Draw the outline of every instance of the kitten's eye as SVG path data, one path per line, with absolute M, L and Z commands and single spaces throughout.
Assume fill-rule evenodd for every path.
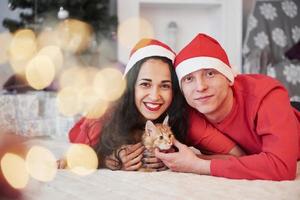
M 169 138 L 173 137 L 171 136 L 173 135 L 169 135 Z
M 160 136 L 159 139 L 162 140 L 163 138 L 163 136 Z

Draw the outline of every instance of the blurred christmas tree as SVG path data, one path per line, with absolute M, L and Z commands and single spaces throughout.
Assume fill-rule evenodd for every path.
M 37 32 L 41 31 L 45 26 L 49 26 L 49 22 L 53 23 L 56 20 L 61 20 L 67 18 L 71 18 L 80 20 L 89 23 L 94 29 L 97 35 L 100 34 L 103 36 L 109 37 L 112 33 L 116 31 L 117 23 L 117 19 L 116 15 L 112 14 L 110 6 L 111 0 L 8 0 L 8 6 L 11 10 L 20 9 L 25 10 L 19 14 L 20 19 L 19 21 L 6 18 L 3 21 L 3 26 L 8 28 L 12 33 L 21 28 L 28 28 L 33 30 Z

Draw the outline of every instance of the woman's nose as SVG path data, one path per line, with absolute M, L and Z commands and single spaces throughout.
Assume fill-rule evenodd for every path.
M 149 95 L 152 100 L 158 100 L 160 95 L 159 90 L 157 87 L 152 87 L 150 93 L 150 95 Z

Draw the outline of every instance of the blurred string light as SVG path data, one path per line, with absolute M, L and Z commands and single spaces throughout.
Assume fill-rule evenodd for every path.
M 69 169 L 74 173 L 80 175 L 88 175 L 96 171 L 96 170 L 98 166 L 98 160 L 97 155 L 93 149 L 89 146 L 84 144 L 72 144 L 70 148 L 68 150 L 66 156 Z
M 126 87 L 126 82 L 121 72 L 115 68 L 109 67 L 105 68 L 101 70 L 91 67 L 86 68 L 80 67 L 75 67 L 67 69 L 63 72 L 60 78 L 60 87 L 62 88 L 58 93 L 57 102 L 60 113 L 61 113 L 67 116 L 73 116 L 77 114 L 81 114 L 88 118 L 98 118 L 102 116 L 109 107 L 109 103 L 118 99 L 122 96 Z
M 42 55 L 38 55 L 32 59 L 28 64 L 26 67 L 26 79 L 30 86 L 37 90 L 39 90 L 43 89 L 47 87 L 51 84 L 54 79 L 55 75 L 55 67 L 52 61 L 48 56 Z
M 35 35 L 33 31 L 28 29 L 24 29 L 16 32 L 13 37 L 10 44 L 9 49 L 9 60 L 12 67 L 15 73 L 20 74 L 24 74 L 26 65 L 29 60 L 36 54 L 37 50 L 37 45 Z
M 143 18 L 129 18 L 123 22 L 119 25 L 117 34 L 118 40 L 119 43 L 125 47 L 129 48 L 128 49 L 132 48 L 136 43 L 138 41 L 142 38 L 153 38 L 154 36 L 154 31 L 153 27 L 150 22 Z
M 39 50 L 38 55 L 44 55 L 49 57 L 53 63 L 55 68 L 56 73 L 57 73 L 61 70 L 63 63 L 63 54 L 61 50 L 62 49 L 57 46 L 53 45 L 48 45 L 50 46 L 46 46 Z
M 20 189 L 25 188 L 28 183 L 29 179 L 29 174 L 26 169 L 25 160 L 21 157 L 15 154 L 11 153 L 7 153 L 2 157 L 1 162 L 1 169 L 4 176 L 7 181 L 13 188 Z
M 49 150 L 44 147 L 40 146 L 32 146 L 26 156 L 26 168 L 31 177 L 35 178 L 35 179 L 43 182 L 47 182 L 53 180 L 56 174 L 57 170 L 56 158 L 54 156 Z
M 120 71 L 113 68 L 104 68 L 103 70 L 99 71 L 96 75 L 93 83 L 94 89 L 101 99 L 103 99 L 109 101 L 114 101 L 118 99 L 123 93 L 126 87 L 126 82 L 121 72 Z
M 59 23 L 55 30 L 56 30 L 59 36 L 58 41 L 59 39 L 59 44 L 63 50 L 73 53 L 78 53 L 82 52 L 88 48 L 91 44 L 93 37 L 93 28 L 88 24 L 84 22 L 74 19 L 67 19 Z

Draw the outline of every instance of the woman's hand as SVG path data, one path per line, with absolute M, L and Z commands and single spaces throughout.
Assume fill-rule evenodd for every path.
M 60 159 L 56 161 L 57 163 L 57 168 L 60 169 L 66 169 L 67 167 L 67 160 L 65 158 L 61 158 L 63 159 Z
M 168 167 L 159 159 L 155 157 L 155 153 L 154 152 L 145 150 L 143 154 L 144 156 L 142 160 L 143 163 L 143 167 L 153 169 L 157 171 L 163 171 L 168 169 Z M 175 152 L 175 148 L 173 147 L 172 147 L 168 150 L 163 152 L 167 153 L 171 153 Z
M 141 143 L 136 143 L 138 144 L 130 145 L 126 145 L 122 146 L 119 150 L 117 150 L 119 157 L 122 162 L 121 164 L 121 168 L 120 169 L 120 164 L 118 160 L 115 155 L 116 154 L 113 154 L 105 158 L 105 165 L 110 169 L 115 170 L 119 169 L 127 171 L 134 171 L 140 168 L 142 165 L 143 152 L 145 148 Z

